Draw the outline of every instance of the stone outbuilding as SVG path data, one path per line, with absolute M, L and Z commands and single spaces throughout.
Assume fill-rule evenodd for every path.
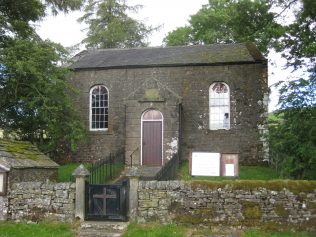
M 28 142 L 20 141 L 15 141 L 0 139 L 0 169 L 7 171 L 7 180 L 9 184 L 20 182 L 36 181 L 37 182 L 49 180 L 56 180 L 59 165 L 53 161 L 46 155 L 39 151 L 37 147 Z
M 239 154 L 240 162 L 246 164 L 258 163 L 266 158 L 264 154 L 264 143 L 259 136 L 265 126 L 268 102 L 267 61 L 253 44 L 218 44 L 210 45 L 146 48 L 120 49 L 105 49 L 85 51 L 76 56 L 71 67 L 74 72 L 70 82 L 79 92 L 79 96 L 74 95 L 74 100 L 84 122 L 88 135 L 88 141 L 81 145 L 76 157 L 80 161 L 93 161 L 104 158 L 109 154 L 121 149 L 125 149 L 126 164 L 138 166 L 161 166 L 165 164 L 177 153 L 181 159 L 188 159 L 193 152 L 205 152 L 234 153 Z
M 7 195 L 10 194 L 10 189 L 14 184 L 23 182 L 27 182 L 32 181 L 36 183 L 43 182 L 47 180 L 51 180 L 53 181 L 57 179 L 57 174 L 59 165 L 53 161 L 47 156 L 40 152 L 35 146 L 28 142 L 19 141 L 15 141 L 0 139 L 0 221 L 7 219 L 9 200 Z

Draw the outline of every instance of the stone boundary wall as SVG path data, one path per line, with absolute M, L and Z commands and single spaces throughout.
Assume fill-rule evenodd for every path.
M 315 230 L 316 226 L 316 182 L 300 181 L 284 181 L 284 189 L 282 181 L 260 181 L 254 182 L 250 181 L 212 182 L 195 181 L 191 182 L 177 181 L 139 181 L 138 186 L 138 197 L 137 222 L 159 221 L 163 223 L 169 223 L 171 222 L 189 224 L 208 227 L 213 226 L 233 226 L 237 228 L 242 228 L 246 226 L 270 226 L 287 227 L 308 230 Z
M 0 196 L 0 221 L 6 220 L 7 219 L 8 205 L 8 198 L 5 196 Z
M 14 220 L 20 220 L 35 221 L 43 220 L 69 222 L 73 222 L 75 209 L 75 183 L 61 183 L 39 182 L 23 182 L 12 184 L 8 191 L 6 198 L 3 198 L 3 206 L 8 208 L 2 214 L 3 219 Z M 0 200 L 0 208 L 1 206 L 1 198 Z M 1 219 L 1 211 L 0 213 L 0 221 Z

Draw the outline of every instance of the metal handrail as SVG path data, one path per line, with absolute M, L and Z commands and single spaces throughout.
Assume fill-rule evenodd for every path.
M 133 164 L 132 158 L 134 153 L 139 150 L 139 147 L 137 147 L 130 155 L 130 165 L 132 168 L 132 162 Z

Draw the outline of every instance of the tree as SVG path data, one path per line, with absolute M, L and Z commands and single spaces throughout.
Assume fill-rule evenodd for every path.
M 312 0 L 273 0 L 275 8 L 282 9 L 282 11 L 277 16 L 285 18 L 287 13 L 291 12 L 293 20 L 290 24 L 285 25 L 285 29 L 284 33 L 278 39 L 278 43 L 275 48 L 278 52 L 282 52 L 282 56 L 287 60 L 287 66 L 295 67 L 294 69 L 302 68 L 303 67 L 308 68 L 312 68 L 315 66 L 316 48 L 316 5 L 316 1 Z
M 305 78 L 300 78 L 289 81 L 281 81 L 279 84 L 279 90 L 280 94 L 279 103 L 280 109 L 275 113 L 281 118 L 274 123 L 270 123 L 269 132 L 269 143 L 270 147 L 272 164 L 286 177 L 310 179 L 316 179 L 316 69 L 315 65 L 316 47 L 316 26 L 315 22 L 316 18 L 316 2 L 311 0 L 306 0 L 300 1 L 296 0 L 288 1 L 279 0 L 274 3 L 281 9 L 280 16 L 287 11 L 293 12 L 294 20 L 285 26 L 286 31 L 279 40 L 276 46 L 277 51 L 282 52 L 282 56 L 287 59 L 287 66 L 296 69 L 300 68 L 305 70 Z
M 41 0 L 19 0 L 15 1 L 7 0 L 1 0 L 0 9 L 0 117 L 0 127 L 7 133 L 13 132 L 21 139 L 30 141 L 39 145 L 42 151 L 54 154 L 62 155 L 76 148 L 77 143 L 84 137 L 84 132 L 83 127 L 79 118 L 71 103 L 71 99 L 68 95 L 72 90 L 68 85 L 67 81 L 70 71 L 60 66 L 65 59 L 67 54 L 61 45 L 55 44 L 49 41 L 43 41 L 35 32 L 31 22 L 39 21 L 44 15 L 49 5 L 56 14 L 59 11 L 66 11 L 79 7 L 79 0 L 61 1 L 47 0 L 45 5 Z
M 66 12 L 70 10 L 78 10 L 82 5 L 84 0 L 48 0 L 44 1 L 38 0 L 0 0 L 0 42 L 2 42 L 6 39 L 14 37 L 21 37 L 25 38 L 35 34 L 34 29 L 31 24 L 41 19 L 45 16 L 48 9 L 50 9 L 54 14 L 58 14 L 59 11 Z
M 271 9 L 271 5 L 268 0 L 236 0 L 232 1 L 222 0 L 211 0 L 208 5 L 204 5 L 198 12 L 190 17 L 189 26 L 181 27 L 169 33 L 163 41 L 168 45 L 199 44 L 226 43 L 255 42 L 256 44 L 262 52 L 266 52 L 269 47 L 274 44 L 274 35 L 279 35 L 283 33 L 283 27 L 274 20 L 275 13 L 268 11 Z
M 83 41 L 86 45 L 87 48 L 114 48 L 137 47 L 146 46 L 147 44 L 146 38 L 154 29 L 132 18 L 127 15 L 128 12 L 137 12 L 140 6 L 128 6 L 125 0 L 100 0 L 94 1 L 90 0 L 85 8 L 85 14 L 78 20 L 81 22 L 85 22 L 89 25 L 87 36 Z
M 280 110 L 276 112 L 278 120 L 270 122 L 269 129 L 269 142 L 271 154 L 271 164 L 280 172 L 282 176 L 300 179 L 316 179 L 316 74 L 314 71 L 308 80 L 304 79 L 300 79 L 292 81 L 286 83 L 282 83 L 280 90 L 281 94 L 280 99 Z

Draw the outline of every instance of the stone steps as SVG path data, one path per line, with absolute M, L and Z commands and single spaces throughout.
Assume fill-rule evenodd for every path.
M 77 236 L 75 237 L 119 237 L 123 234 L 127 227 L 129 223 L 130 222 L 124 222 L 104 221 L 85 221 L 81 223 L 77 231 Z

